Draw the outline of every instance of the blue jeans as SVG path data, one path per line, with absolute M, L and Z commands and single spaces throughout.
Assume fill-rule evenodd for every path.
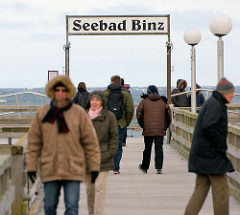
M 118 124 L 118 128 L 119 140 L 118 149 L 116 154 L 114 158 L 114 167 L 115 165 L 114 169 L 115 171 L 119 171 L 120 169 L 120 162 L 122 157 L 122 153 L 123 149 L 122 151 L 123 139 L 125 134 L 127 130 L 127 127 L 121 128 Z
M 61 180 L 59 181 L 55 181 L 45 182 L 44 185 L 44 195 L 45 193 L 44 202 L 44 209 L 45 215 L 56 215 L 56 211 L 59 199 L 61 186 L 62 187 L 63 185 L 64 193 L 64 197 L 65 207 L 66 209 L 64 214 L 67 215 L 78 215 L 78 206 L 80 187 L 80 182 L 78 181 Z

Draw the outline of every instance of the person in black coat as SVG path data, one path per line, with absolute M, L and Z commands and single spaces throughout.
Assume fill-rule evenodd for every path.
M 193 137 L 189 158 L 189 172 L 193 172 L 197 174 L 195 188 L 184 213 L 186 215 L 197 215 L 199 212 L 205 200 L 211 185 L 212 185 L 212 192 L 214 215 L 229 215 L 229 189 L 227 179 L 225 175 L 228 171 L 233 173 L 234 169 L 231 162 L 226 155 L 227 145 L 226 141 L 228 124 L 226 103 L 230 103 L 233 97 L 235 96 L 234 91 L 235 89 L 232 83 L 225 78 L 222 78 L 217 85 L 216 89 L 211 96 L 203 105 L 198 116 L 195 127 Z
M 201 89 L 201 86 L 200 85 L 196 83 L 196 89 L 198 89 L 198 91 L 196 93 L 196 105 L 197 107 L 201 107 L 205 101 L 205 99 L 203 95 L 199 89 Z M 191 107 L 191 95 L 192 94 L 188 95 L 187 100 L 188 104 L 188 107 Z M 191 88 L 190 89 L 191 91 Z
M 85 82 L 80 82 L 78 85 L 78 91 L 74 97 L 73 96 L 72 102 L 81 106 L 84 108 L 86 108 L 86 105 L 89 93 L 86 88 L 86 86 Z

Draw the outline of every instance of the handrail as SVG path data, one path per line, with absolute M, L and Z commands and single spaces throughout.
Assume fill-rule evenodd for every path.
M 39 95 L 37 96 L 48 97 L 44 94 L 38 93 L 30 91 L 26 92 L 13 93 L 4 95 L 0 95 L 0 98 L 8 97 L 17 95 L 28 94 Z
M 25 92 L 11 93 L 10 94 L 0 95 L 0 98 L 8 97 L 13 96 L 15 96 L 16 108 L 20 107 L 19 106 L 18 102 L 18 98 L 17 96 L 19 95 L 30 94 L 43 97 L 47 98 L 48 97 L 44 94 L 34 92 L 30 91 Z M 11 112 L 7 112 L 9 113 L 7 113 L 2 114 L 1 112 L 0 116 L 3 115 L 8 115 L 13 113 Z M 17 113 L 18 114 L 18 118 L 21 119 L 21 115 L 19 111 L 15 113 Z
M 192 92 L 190 91 L 185 91 L 183 92 L 171 94 L 171 97 L 174 97 L 179 95 L 188 94 Z M 206 98 L 207 100 L 208 96 L 209 92 L 213 92 L 215 90 L 209 89 L 196 89 L 196 93 L 198 91 L 206 91 L 207 93 Z M 235 93 L 235 96 L 240 96 L 240 93 Z

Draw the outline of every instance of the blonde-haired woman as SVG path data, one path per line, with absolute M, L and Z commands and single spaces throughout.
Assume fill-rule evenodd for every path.
M 95 183 L 91 183 L 91 174 L 87 173 L 85 181 L 87 192 L 87 198 L 89 215 L 104 215 L 104 209 L 106 190 L 106 186 L 107 178 L 109 170 L 114 170 L 114 163 L 113 159 L 117 151 L 118 145 L 118 130 L 116 118 L 114 114 L 106 109 L 104 97 L 102 91 L 97 90 L 90 93 L 86 107 L 89 116 L 95 128 L 99 142 L 100 149 L 101 153 L 101 164 L 100 171 Z

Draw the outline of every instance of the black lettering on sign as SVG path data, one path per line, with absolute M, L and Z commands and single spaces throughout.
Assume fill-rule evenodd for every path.
M 107 23 L 104 23 L 103 20 L 98 21 L 100 22 L 100 31 L 105 31 L 106 30 L 108 26 Z
M 146 27 L 146 20 L 143 20 L 142 26 L 142 30 L 147 30 Z
M 83 30 L 88 31 L 90 30 L 90 27 L 89 29 L 90 25 L 89 23 L 84 23 L 83 26 Z
M 80 25 L 81 21 L 82 20 L 74 20 L 73 25 L 74 25 L 73 30 L 75 31 L 77 31 L 81 30 L 81 23 Z
M 132 20 L 132 31 L 136 31 L 141 30 L 140 20 Z
M 92 23 L 91 28 L 93 31 L 97 31 L 98 30 L 97 26 L 98 28 L 98 23 Z
M 148 30 L 156 30 L 156 23 L 154 22 L 150 23 L 148 23 Z M 152 27 L 153 27 L 153 28 L 152 29 Z
M 158 22 L 158 30 L 164 30 L 163 24 L 165 23 L 161 22 Z
M 109 25 L 109 31 L 116 31 L 116 23 L 112 23 L 112 21 Z
M 118 30 L 121 31 L 126 31 L 126 20 L 124 20 L 118 24 Z

